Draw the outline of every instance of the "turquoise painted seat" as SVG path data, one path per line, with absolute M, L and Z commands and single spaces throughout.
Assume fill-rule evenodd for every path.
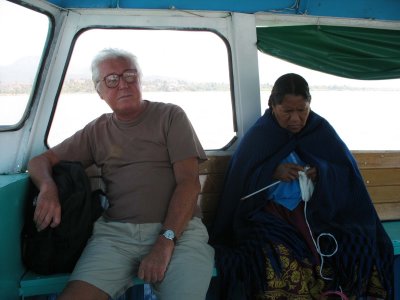
M 27 198 L 29 178 L 26 173 L 11 175 L 0 175 L 0 264 L 0 298 L 9 300 L 18 299 L 18 294 L 19 282 L 21 277 L 25 271 L 21 257 L 21 250 L 20 237 L 24 219 L 23 215 L 25 199 Z
M 26 297 L 39 295 L 56 294 L 61 293 L 68 281 L 70 274 L 65 274 L 44 275 L 46 276 L 36 274 L 31 272 L 27 272 L 23 277 L 20 282 L 19 292 L 19 296 L 23 299 Z M 138 278 L 132 278 L 134 285 L 144 284 L 144 282 Z
M 400 221 L 386 221 L 382 223 L 386 231 L 390 237 L 392 241 L 394 249 L 394 255 L 396 256 L 400 256 Z

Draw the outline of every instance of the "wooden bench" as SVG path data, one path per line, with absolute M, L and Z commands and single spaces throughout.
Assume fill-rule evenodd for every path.
M 353 153 L 356 159 L 369 193 L 379 216 L 382 221 L 393 220 L 400 220 L 400 152 L 388 152 L 355 152 Z
M 396 277 L 395 284 L 399 285 L 400 251 L 400 152 L 353 152 L 369 192 L 372 198 L 379 216 L 382 221 L 384 226 L 393 242 L 396 259 Z M 201 191 L 198 201 L 203 213 L 203 221 L 208 228 L 214 220 L 217 206 L 223 184 L 225 172 L 229 163 L 230 156 L 210 156 L 209 160 L 200 165 L 199 174 L 201 185 Z M 43 294 L 56 293 L 60 292 L 64 287 L 68 279 L 69 274 L 60 274 L 48 276 L 40 276 L 30 273 L 21 278 L 19 291 L 21 297 Z M 98 180 L 98 175 L 91 173 L 95 184 L 101 184 Z M 133 278 L 134 284 L 139 284 L 143 283 L 138 278 Z M 400 286 L 395 286 L 396 290 L 396 294 L 399 294 Z M 214 276 L 216 276 L 216 270 L 214 270 Z
M 395 220 L 400 220 L 400 152 L 364 152 L 358 151 L 353 153 L 358 165 L 379 217 L 382 221 Z M 201 165 L 199 171 L 202 191 L 199 197 L 199 201 L 204 215 L 204 223 L 209 226 L 214 218 L 217 205 L 223 183 L 225 171 L 228 165 L 230 156 L 211 156 L 209 160 Z

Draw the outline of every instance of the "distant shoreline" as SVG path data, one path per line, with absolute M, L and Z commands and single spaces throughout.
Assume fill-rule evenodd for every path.
M 230 85 L 227 83 L 207 82 L 203 83 L 193 82 L 188 82 L 181 80 L 144 80 L 142 86 L 143 92 L 201 92 L 230 91 Z M 338 85 L 319 85 L 317 86 L 310 86 L 312 91 L 392 91 L 400 91 L 400 88 L 395 87 L 373 88 Z M 70 80 L 64 84 L 62 92 L 70 94 L 77 93 L 95 93 L 92 81 L 87 79 L 83 79 L 81 80 Z M 32 91 L 32 84 L 15 83 L 2 84 L 0 82 L 0 95 L 5 96 L 28 94 Z M 261 91 L 269 91 L 272 89 L 272 85 L 268 84 L 261 84 Z

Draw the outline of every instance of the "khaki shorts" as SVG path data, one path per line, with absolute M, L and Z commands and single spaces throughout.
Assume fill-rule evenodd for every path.
M 106 292 L 113 298 L 120 296 L 132 285 L 132 277 L 136 276 L 141 259 L 149 252 L 159 235 L 161 224 L 157 223 L 136 224 L 108 221 L 101 217 L 96 221 L 92 235 L 71 276 L 70 281 L 79 280 L 87 282 Z M 214 262 L 214 249 L 208 245 L 208 233 L 200 218 L 195 217 L 189 223 L 176 245 L 169 265 L 163 281 L 152 285 L 154 291 L 159 300 L 197 300 L 204 300 L 211 279 Z

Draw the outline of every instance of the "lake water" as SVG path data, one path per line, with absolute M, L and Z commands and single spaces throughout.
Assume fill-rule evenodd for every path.
M 347 145 L 353 150 L 400 150 L 400 91 L 312 91 L 311 108 L 330 122 Z M 154 101 L 171 102 L 178 104 L 186 111 L 205 149 L 215 149 L 220 148 L 227 144 L 234 135 L 233 122 L 230 96 L 229 92 L 153 92 L 144 94 L 144 98 Z M 54 145 L 84 126 L 88 122 L 101 114 L 110 110 L 104 101 L 100 100 L 96 94 L 66 94 L 60 99 L 48 140 L 49 145 Z M 26 94 L 16 96 L 0 96 L 0 124 L 14 124 L 18 122 L 24 110 L 27 100 Z M 270 91 L 264 91 L 261 95 L 261 111 L 266 108 Z

